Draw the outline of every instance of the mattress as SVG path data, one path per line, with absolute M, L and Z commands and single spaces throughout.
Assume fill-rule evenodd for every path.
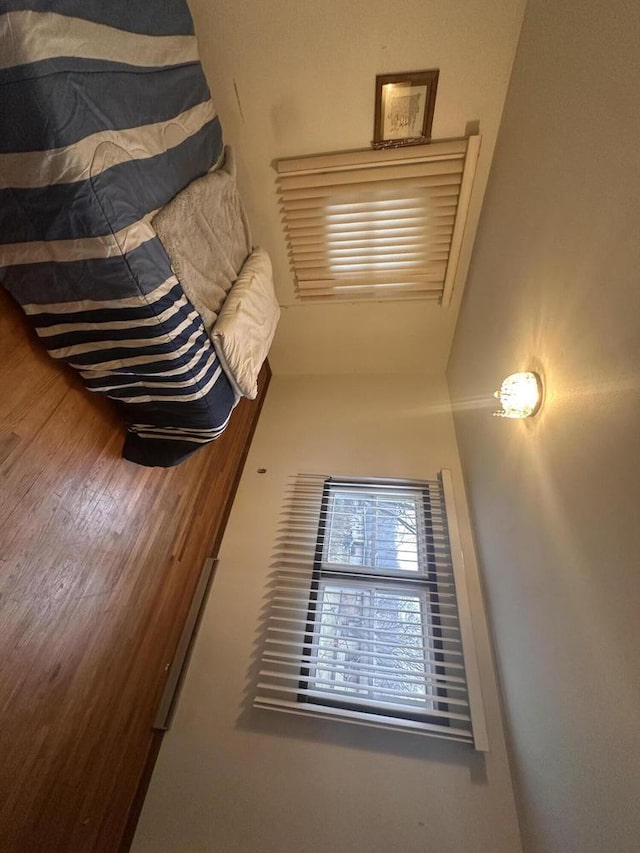
M 140 4 L 117 0 L 5 0 L 0 3 L 0 113 L 3 118 L 0 139 L 0 282 L 22 307 L 49 354 L 79 372 L 89 390 L 109 395 L 121 413 L 127 428 L 123 456 L 142 465 L 174 465 L 223 432 L 238 398 L 221 368 L 201 318 L 185 294 L 151 222 L 153 215 L 180 191 L 219 163 L 223 147 L 221 128 L 198 57 L 191 16 L 184 0 L 148 0 Z

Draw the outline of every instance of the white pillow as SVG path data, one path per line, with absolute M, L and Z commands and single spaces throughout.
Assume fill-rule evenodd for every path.
M 244 264 L 237 280 L 233 285 L 220 311 L 211 336 L 217 354 L 223 368 L 236 392 L 250 399 L 257 397 L 257 377 L 271 345 L 280 315 L 280 310 L 274 290 L 271 262 L 265 249 L 256 248 Z
M 175 196 L 152 220 L 152 224 L 165 249 L 186 296 L 202 318 L 206 331 L 210 334 L 222 304 L 251 250 L 251 240 L 248 223 L 235 181 L 235 163 L 231 149 L 226 146 L 224 166 L 192 182 Z

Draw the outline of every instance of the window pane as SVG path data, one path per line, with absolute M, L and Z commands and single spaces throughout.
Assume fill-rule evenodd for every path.
M 420 532 L 419 507 L 422 501 L 419 495 L 411 494 L 406 497 L 377 495 L 358 490 L 335 489 L 330 492 L 323 557 L 324 562 L 373 568 L 385 570 L 419 571 L 418 537 Z
M 424 678 L 432 669 L 425 644 L 424 635 L 427 601 L 423 591 L 409 591 L 360 582 L 350 584 L 322 583 L 318 596 L 318 615 L 315 626 L 314 649 L 317 661 L 313 674 L 313 688 L 344 698 L 351 696 L 377 703 L 389 702 L 423 710 L 429 705 L 430 689 Z

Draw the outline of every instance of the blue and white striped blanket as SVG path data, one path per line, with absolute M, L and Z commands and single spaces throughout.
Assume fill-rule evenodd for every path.
M 197 312 L 187 300 L 163 246 L 150 224 L 152 214 L 218 161 L 222 151 L 221 129 L 199 61 L 191 17 L 184 0 L 0 0 L 0 281 L 20 303 L 50 354 L 77 369 L 90 389 L 104 393 L 116 401 L 128 425 L 124 457 L 145 465 L 174 465 L 203 444 L 215 439 L 227 424 L 236 399 Z

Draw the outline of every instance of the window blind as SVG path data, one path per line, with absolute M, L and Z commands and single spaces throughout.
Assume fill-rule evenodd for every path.
M 255 707 L 414 732 L 472 743 L 479 749 L 486 749 L 486 734 L 465 585 L 458 560 L 453 557 L 451 541 L 458 542 L 449 471 L 432 481 L 356 480 L 303 475 L 294 478 L 287 496 L 276 551 L 276 569 L 272 587 Z
M 455 279 L 479 147 L 479 135 L 466 139 L 393 149 L 369 150 L 277 161 L 279 195 L 291 264 L 300 300 L 420 298 L 449 303 Z

